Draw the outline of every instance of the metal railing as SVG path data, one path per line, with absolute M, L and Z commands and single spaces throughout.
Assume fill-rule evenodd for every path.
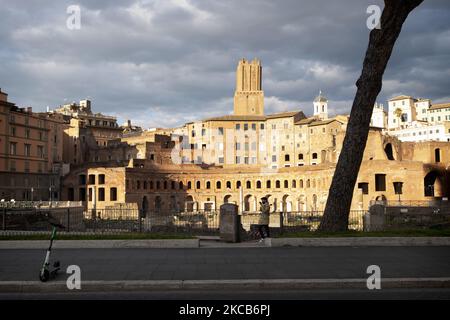
M 0 209 L 1 229 L 3 231 L 47 231 L 51 230 L 51 226 L 49 222 L 54 222 L 63 225 L 66 232 L 77 231 L 84 231 L 85 229 L 83 222 L 83 207 L 69 207 L 35 208 L 4 208 L 6 207 Z
M 416 229 L 446 229 L 450 228 L 450 208 L 443 209 L 443 208 L 432 207 L 427 210 L 418 211 L 416 210 L 408 210 L 405 212 L 394 212 L 391 210 L 386 210 L 384 217 L 384 230 L 397 230 L 401 229 L 405 230 L 407 229 L 411 230 Z
M 178 212 L 168 212 L 163 213 L 149 212 L 145 214 L 137 209 L 103 209 L 89 210 L 85 211 L 82 207 L 68 207 L 64 208 L 0 208 L 1 230 L 10 232 L 19 231 L 48 231 L 51 229 L 50 220 L 55 221 L 65 226 L 65 232 L 90 233 L 102 233 L 113 234 L 146 232 L 192 234 L 200 235 L 205 234 L 210 235 L 219 233 L 219 212 L 201 210 Z
M 439 200 L 433 199 L 435 200 L 374 200 L 370 201 L 370 206 L 377 205 L 383 205 L 387 207 L 435 207 L 439 208 L 443 207 L 446 208 L 450 207 L 450 202 L 446 200 Z
M 319 226 L 323 216 L 324 211 L 300 211 L 296 212 L 286 212 L 282 213 L 282 226 L 284 232 L 289 230 L 296 231 L 315 231 Z M 348 229 L 353 230 L 362 231 L 364 226 L 364 216 L 367 211 L 361 210 L 351 210 L 349 214 L 349 218 Z
M 83 206 L 83 201 L 0 201 L 0 208 L 9 208 L 16 209 L 14 208 L 29 209 L 37 208 L 62 207 L 79 207 Z
M 49 217 L 55 221 L 65 226 L 65 232 L 75 233 L 98 233 L 113 234 L 150 232 L 155 233 L 173 233 L 191 235 L 219 235 L 220 221 L 220 214 L 218 210 L 200 210 L 176 212 L 149 212 L 145 213 L 136 209 L 106 209 L 86 210 L 82 207 L 22 208 L 10 208 L 2 207 L 0 211 L 0 229 L 7 233 L 37 231 L 50 231 Z M 386 229 L 406 229 L 427 228 L 431 226 L 450 226 L 450 210 L 443 210 L 435 207 L 421 208 L 416 206 L 415 210 L 395 209 L 397 213 L 388 210 L 384 211 Z M 315 231 L 319 227 L 324 211 L 294 211 L 292 212 L 274 212 L 270 214 L 270 228 L 275 232 L 290 232 Z M 364 230 L 364 217 L 367 212 L 363 210 L 350 210 L 348 229 L 359 231 Z M 251 225 L 259 224 L 260 212 L 243 212 L 240 217 L 242 226 L 248 233 L 251 229 Z

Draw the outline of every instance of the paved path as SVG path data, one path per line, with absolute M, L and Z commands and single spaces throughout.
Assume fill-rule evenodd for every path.
M 52 259 L 60 259 L 63 269 L 72 264 L 80 266 L 83 280 L 193 280 L 222 279 L 322 279 L 367 278 L 366 267 L 373 264 L 381 266 L 382 277 L 397 278 L 450 277 L 450 247 L 295 247 L 279 248 L 207 248 L 185 249 L 57 249 L 52 254 Z M 0 250 L 0 281 L 36 281 L 45 251 L 28 249 L 11 250 Z M 65 280 L 68 276 L 62 273 L 57 280 Z

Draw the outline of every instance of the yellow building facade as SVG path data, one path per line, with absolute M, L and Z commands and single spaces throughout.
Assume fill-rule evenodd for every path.
M 86 208 L 104 209 L 131 203 L 142 209 L 144 215 L 182 211 L 204 210 L 208 211 L 217 209 L 224 203 L 238 203 L 241 212 L 257 211 L 261 197 L 268 197 L 273 211 L 320 211 L 324 209 L 334 170 L 340 154 L 348 120 L 347 116 L 328 117 L 327 99 L 321 93 L 312 104 L 315 114 L 308 118 L 301 110 L 265 115 L 262 102 L 255 102 L 245 95 L 252 92 L 259 97 L 264 97 L 262 89 L 262 68 L 258 60 L 250 62 L 243 60 L 238 63 L 234 109 L 234 114 L 188 123 L 181 127 L 158 132 L 167 139 L 157 140 L 154 135 L 147 133 L 138 134 L 121 141 L 131 146 L 147 143 L 145 155 L 124 160 L 123 166 L 114 162 L 98 163 L 92 162 L 78 168 L 65 177 L 63 194 L 67 200 L 86 201 Z M 440 142 L 404 143 L 376 128 L 371 128 L 353 196 L 352 210 L 367 210 L 371 201 L 408 200 L 429 201 L 448 198 L 449 194 L 450 143 Z M 103 153 L 108 154 L 107 145 Z

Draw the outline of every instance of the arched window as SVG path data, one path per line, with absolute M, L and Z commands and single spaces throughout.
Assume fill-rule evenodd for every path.
M 231 189 L 231 181 L 227 181 L 226 184 L 226 188 Z
M 150 189 L 154 189 L 154 183 L 152 179 L 149 184 L 150 184 Z
M 299 186 L 301 188 L 305 187 L 304 186 L 303 179 L 300 179 Z
M 310 180 L 309 178 L 306 182 L 306 188 L 310 188 Z
M 312 155 L 312 159 L 317 159 L 317 153 L 313 153 Z
M 246 187 L 247 189 L 251 189 L 251 181 L 247 181 L 246 183 Z
M 266 188 L 269 189 L 271 188 L 271 180 L 267 180 L 266 183 Z
M 156 189 L 158 189 L 158 191 L 161 187 L 160 181 L 157 181 L 156 184 Z
M 236 187 L 238 190 L 241 186 L 241 181 L 237 181 L 236 183 Z
M 281 188 L 281 185 L 279 180 L 276 180 L 276 188 Z
M 200 189 L 201 188 L 201 184 L 200 181 L 197 181 L 196 184 L 196 189 Z
M 164 184 L 164 189 L 166 190 L 168 186 L 167 187 L 167 182 L 165 179 Z
M 183 182 L 181 180 L 179 183 L 179 189 L 182 190 L 183 190 L 184 186 Z
M 175 181 L 171 181 L 171 189 L 174 190 L 175 188 Z
M 292 188 L 296 188 L 296 180 L 292 180 Z
M 216 184 L 216 189 L 221 189 L 221 181 L 217 181 Z
M 188 181 L 187 185 L 187 189 L 192 189 L 192 182 L 190 181 Z
M 212 182 L 208 181 L 206 183 L 206 189 L 211 189 L 211 183 Z
M 257 189 L 261 189 L 261 181 L 257 181 L 256 183 L 256 187 Z
M 284 188 L 289 188 L 289 184 L 288 180 L 284 180 Z

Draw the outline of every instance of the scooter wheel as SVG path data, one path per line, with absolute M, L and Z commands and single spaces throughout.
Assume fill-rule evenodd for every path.
M 44 271 L 39 273 L 39 278 L 41 282 L 45 282 L 49 280 L 50 276 L 50 274 L 48 270 L 46 268 Z

